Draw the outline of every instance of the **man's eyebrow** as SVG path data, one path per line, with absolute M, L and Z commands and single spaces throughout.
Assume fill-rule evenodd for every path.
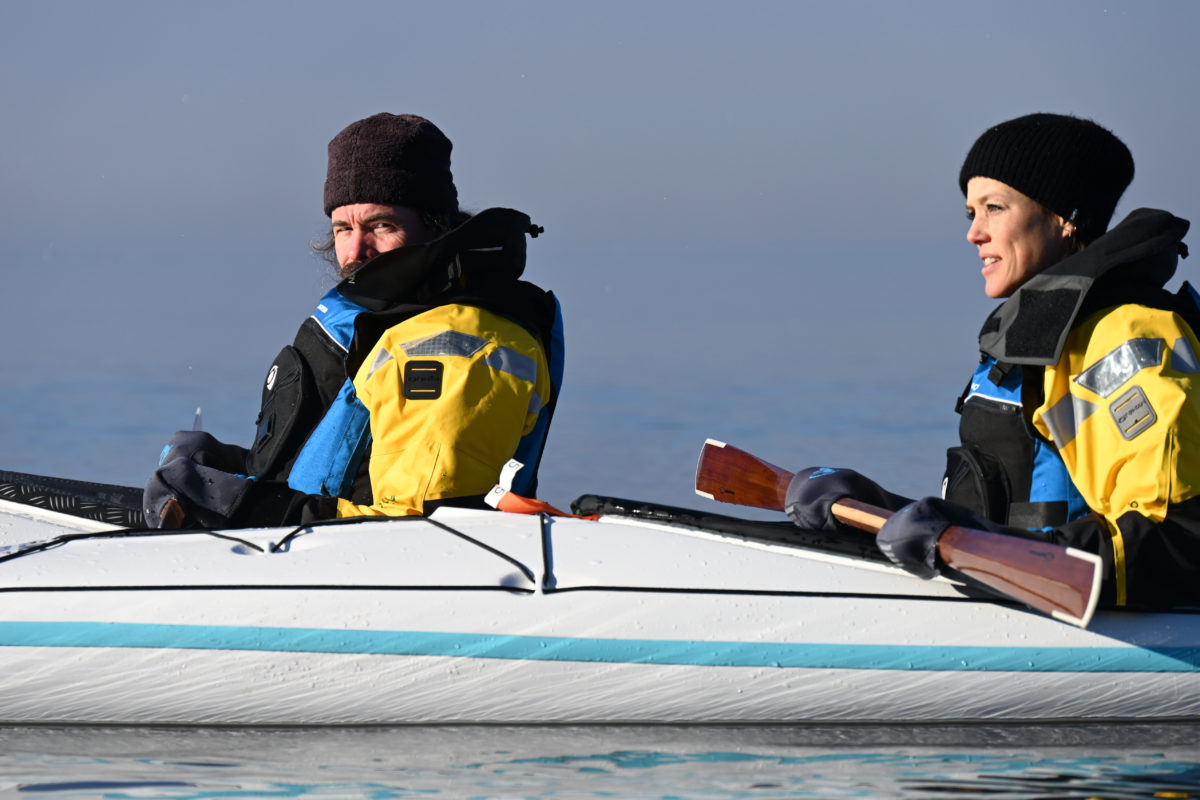
M 363 223 L 369 223 L 381 221 L 398 222 L 399 219 L 397 215 L 387 212 L 379 212 L 363 218 Z
M 399 217 L 394 214 L 386 212 L 379 212 L 360 219 L 360 224 L 368 224 L 381 221 L 385 221 L 399 224 Z M 348 221 L 338 218 L 333 218 L 330 223 L 334 227 L 351 225 Z

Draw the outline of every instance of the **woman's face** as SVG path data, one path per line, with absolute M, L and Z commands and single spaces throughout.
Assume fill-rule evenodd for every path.
M 971 223 L 967 236 L 968 241 L 977 247 L 982 266 L 986 294 L 993 298 L 1006 298 L 1033 276 L 1067 256 L 1071 251 L 1069 239 L 1073 226 L 1025 195 L 1000 181 L 983 177 L 973 177 L 967 183 L 966 211 Z

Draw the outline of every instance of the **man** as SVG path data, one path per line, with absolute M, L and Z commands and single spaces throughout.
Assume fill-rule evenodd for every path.
M 148 525 L 220 527 L 284 525 L 337 516 L 427 514 L 441 504 L 477 505 L 496 482 L 502 465 L 514 457 L 526 464 L 513 489 L 533 495 L 538 464 L 562 379 L 562 322 L 555 296 L 519 279 L 524 267 L 526 237 L 541 231 L 521 212 L 493 207 L 472 216 L 460 211 L 450 168 L 451 143 L 432 122 L 417 116 L 384 113 L 352 123 L 331 141 L 323 207 L 331 222 L 330 251 L 342 277 L 268 370 L 255 439 L 249 449 L 226 445 L 200 432 L 177 432 L 145 489 L 144 510 Z

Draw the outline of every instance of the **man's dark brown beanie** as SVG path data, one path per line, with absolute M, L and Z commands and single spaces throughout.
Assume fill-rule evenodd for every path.
M 453 213 L 458 210 L 457 193 L 450 168 L 451 141 L 431 122 L 417 115 L 380 113 L 351 124 L 334 137 L 328 145 L 328 167 L 324 193 L 324 210 L 327 217 L 338 207 L 359 203 L 372 203 L 407 206 L 431 212 Z
M 1118 200 L 1135 175 L 1131 152 L 1113 133 L 1091 121 L 1067 115 L 1036 113 L 1000 123 L 983 133 L 971 148 L 960 171 L 959 182 L 964 195 L 971 177 L 988 177 L 1007 184 L 1075 225 L 1082 243 L 1089 243 L 1106 231 Z

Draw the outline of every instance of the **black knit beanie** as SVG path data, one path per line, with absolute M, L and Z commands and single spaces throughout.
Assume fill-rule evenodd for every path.
M 351 124 L 334 137 L 328 145 L 328 167 L 324 193 L 324 211 L 328 217 L 337 207 L 359 203 L 372 203 L 407 206 L 427 211 L 452 213 L 458 210 L 457 193 L 450 168 L 451 141 L 431 122 L 417 115 L 380 113 Z
M 1075 225 L 1081 240 L 1086 244 L 1105 232 L 1119 198 L 1134 177 L 1134 164 L 1130 151 L 1115 135 L 1092 121 L 1065 115 L 1037 113 L 1007 121 L 990 128 L 977 139 L 964 161 L 959 178 L 960 187 L 965 196 L 968 182 L 972 177 L 985 177 L 997 180 L 1019 191 Z

